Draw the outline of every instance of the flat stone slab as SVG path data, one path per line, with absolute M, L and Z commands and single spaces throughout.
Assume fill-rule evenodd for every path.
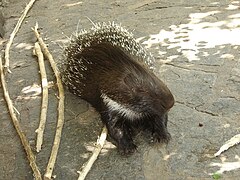
M 225 152 L 219 157 L 212 157 L 225 142 L 235 135 L 240 133 L 240 39 L 240 17 L 239 13 L 240 1 L 208 1 L 184 0 L 179 2 L 163 0 L 157 1 L 149 0 L 139 1 L 135 0 L 129 1 L 69 1 L 52 1 L 42 0 L 36 2 L 28 15 L 14 40 L 10 53 L 10 65 L 12 72 L 7 78 L 10 95 L 16 108 L 19 112 L 19 118 L 23 129 L 33 149 L 35 150 L 36 129 L 39 122 L 41 98 L 40 78 L 37 59 L 32 55 L 33 44 L 36 40 L 31 29 L 37 21 L 50 50 L 57 61 L 63 60 L 63 48 L 67 43 L 70 37 L 81 29 L 86 29 L 92 26 L 91 22 L 114 21 L 133 31 L 135 36 L 156 58 L 156 73 L 168 86 L 174 94 L 176 102 L 169 114 L 169 123 L 168 128 L 172 136 L 172 140 L 168 145 L 152 144 L 147 134 L 143 133 L 138 134 L 134 139 L 138 147 L 138 152 L 128 157 L 121 156 L 117 151 L 114 145 L 108 141 L 86 179 L 99 179 L 176 180 L 213 179 L 212 174 L 219 171 L 223 172 L 220 178 L 235 180 L 240 178 L 240 171 L 232 166 L 240 163 L 240 145 L 236 145 Z M 65 114 L 65 123 L 60 148 L 54 172 L 58 180 L 77 179 L 79 170 L 82 165 L 90 156 L 97 138 L 101 131 L 102 124 L 98 115 L 87 103 L 66 91 Z M 32 173 L 19 139 L 11 122 L 1 89 L 0 91 L 0 179 L 33 179 Z M 35 155 L 42 173 L 44 173 L 50 153 L 56 126 L 57 95 L 55 85 L 49 89 L 49 106 L 47 124 L 44 136 L 43 150 Z M 2 12 L 5 19 L 4 38 L 8 39 L 23 9 L 28 1 L 26 0 L 20 1 L 13 0 L 1 2 Z M 55 78 L 47 61 L 46 61 L 48 80 L 55 82 Z M 1 44 L 1 49 L 5 48 Z

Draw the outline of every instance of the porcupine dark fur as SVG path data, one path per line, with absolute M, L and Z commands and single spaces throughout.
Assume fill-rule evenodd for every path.
M 167 129 L 167 122 L 168 120 L 167 113 L 174 103 L 174 98 L 167 86 L 153 73 L 154 65 L 155 60 L 152 55 L 147 52 L 133 37 L 133 35 L 120 25 L 113 23 L 97 23 L 89 31 L 82 30 L 75 39 L 71 41 L 69 46 L 65 49 L 66 57 L 61 70 L 62 79 L 69 91 L 79 96 L 90 103 L 100 114 L 103 122 L 107 127 L 109 135 L 114 141 L 121 152 L 127 154 L 134 152 L 136 148 L 132 138 L 132 128 L 137 125 L 141 124 L 144 129 L 150 129 L 155 140 L 162 142 L 168 142 L 171 137 Z

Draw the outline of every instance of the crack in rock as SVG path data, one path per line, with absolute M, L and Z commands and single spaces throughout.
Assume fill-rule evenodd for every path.
M 201 110 L 197 108 L 200 106 L 201 106 L 203 105 L 199 105 L 195 107 L 193 107 L 188 104 L 184 102 L 178 101 L 175 102 L 186 106 L 187 106 L 187 107 L 197 111 L 198 112 L 206 114 L 213 116 L 219 116 L 219 115 L 205 110 Z

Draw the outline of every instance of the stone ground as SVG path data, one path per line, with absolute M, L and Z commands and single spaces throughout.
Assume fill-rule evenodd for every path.
M 183 0 L 179 1 L 159 0 L 128 1 L 86 0 L 81 1 L 73 0 L 64 0 L 52 1 L 42 0 L 36 2 L 28 15 L 15 39 L 10 53 L 12 74 L 8 74 L 8 87 L 14 103 L 20 114 L 18 115 L 25 133 L 34 149 L 36 135 L 34 131 L 37 127 L 41 104 L 40 83 L 37 60 L 32 54 L 33 45 L 36 40 L 31 30 L 37 21 L 55 59 L 61 59 L 63 45 L 78 28 L 88 28 L 92 25 L 89 19 L 94 22 L 105 21 L 115 21 L 134 31 L 135 37 L 146 46 L 156 58 L 157 62 L 158 76 L 167 84 L 174 94 L 176 101 L 175 105 L 169 114 L 169 130 L 172 135 L 172 140 L 167 146 L 163 145 L 151 144 L 145 134 L 140 134 L 134 139 L 139 146 L 138 152 L 129 157 L 120 156 L 112 144 L 108 143 L 87 177 L 88 180 L 103 179 L 126 179 L 159 180 L 212 179 L 211 174 L 217 171 L 226 171 L 221 175 L 221 179 L 239 179 L 240 173 L 239 169 L 228 170 L 235 164 L 240 163 L 240 145 L 232 147 L 217 158 L 211 157 L 224 142 L 240 132 L 240 40 L 240 1 Z M 65 124 L 59 153 L 54 171 L 55 178 L 60 180 L 77 179 L 77 171 L 90 155 L 95 141 L 101 130 L 102 125 L 98 115 L 87 103 L 67 92 L 66 99 Z M 4 99 L 0 88 L 0 180 L 24 180 L 33 179 L 32 173 L 19 139 L 11 123 Z M 49 92 L 49 108 L 43 148 L 41 152 L 36 154 L 37 162 L 42 172 L 44 172 L 55 132 L 57 103 L 56 88 L 52 87 Z M 28 0 L 6 0 L 0 3 L 5 20 L 5 32 L 4 39 L 8 38 Z M 47 61 L 48 81 L 55 81 Z M 3 43 L 1 49 L 5 48 Z

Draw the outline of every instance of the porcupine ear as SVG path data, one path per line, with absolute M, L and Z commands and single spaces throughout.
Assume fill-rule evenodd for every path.
M 127 88 L 128 86 L 129 88 L 129 90 L 134 93 L 136 93 L 137 89 L 136 87 L 140 86 L 137 78 L 136 77 L 135 78 L 133 74 L 129 73 L 129 75 L 128 73 L 124 79 L 124 82 Z
M 128 92 L 131 93 L 132 97 L 131 97 L 133 101 L 141 101 L 145 98 L 142 98 L 148 96 L 144 90 L 143 84 L 139 80 L 134 74 L 130 73 L 129 74 L 128 73 L 124 79 L 124 86 L 128 88 Z

